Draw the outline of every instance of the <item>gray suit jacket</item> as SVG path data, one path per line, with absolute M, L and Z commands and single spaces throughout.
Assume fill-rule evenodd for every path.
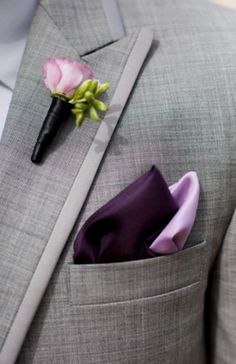
M 9 364 L 14 362 L 27 331 L 27 335 L 17 360 L 17 364 L 79 363 L 84 364 L 149 363 L 174 364 L 233 363 L 236 356 L 236 272 L 235 268 L 236 256 L 235 185 L 236 139 L 235 135 L 236 99 L 235 93 L 236 79 L 235 57 L 236 53 L 236 12 L 221 9 L 202 0 L 182 0 L 177 2 L 168 0 L 118 0 L 125 36 L 114 1 L 98 0 L 41 0 L 36 12 L 0 146 L 0 364 Z M 157 165 L 170 185 L 189 170 L 197 171 L 201 184 L 201 198 L 196 221 L 185 250 L 174 255 L 131 262 L 81 266 L 72 264 L 73 239 L 81 225 L 93 212 L 153 165 Z M 97 78 L 111 83 L 108 100 L 127 91 L 122 78 L 139 39 L 141 27 L 149 27 L 154 33 L 154 42 L 133 89 L 88 195 L 90 174 L 84 179 L 87 170 L 97 170 L 87 157 L 92 145 L 94 155 L 102 155 L 105 148 L 105 141 L 96 135 L 99 125 L 87 121 L 80 130 L 74 126 L 72 118 L 62 129 L 51 147 L 43 164 L 37 167 L 31 163 L 30 157 L 40 126 L 49 106 L 50 99 L 40 79 L 40 67 L 45 58 L 52 56 L 68 56 L 88 62 L 94 70 Z M 38 307 L 47 277 L 53 275 L 29 330 L 34 311 L 30 307 Z M 83 207 L 71 232 L 72 216 L 78 205 Z M 122 108 L 114 103 L 112 112 L 120 114 Z M 75 181 L 79 199 L 74 198 Z M 30 293 L 30 305 L 25 305 Z M 136 69 L 136 61 L 132 57 L 132 63 Z M 107 122 L 107 134 L 111 133 Z M 59 260 L 58 255 L 65 246 Z

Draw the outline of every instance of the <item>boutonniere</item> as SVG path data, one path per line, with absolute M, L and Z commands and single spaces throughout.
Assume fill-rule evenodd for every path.
M 75 117 L 75 124 L 80 127 L 83 123 L 85 116 L 96 122 L 100 122 L 99 111 L 106 112 L 109 106 L 97 98 L 109 88 L 109 83 L 102 83 L 94 78 L 93 72 L 89 65 L 80 63 L 69 58 L 49 58 L 44 63 L 42 69 L 43 78 L 45 86 L 50 90 L 52 98 L 52 102 L 38 136 L 31 158 L 32 163 L 39 163 L 48 147 L 54 138 L 61 124 L 73 113 Z

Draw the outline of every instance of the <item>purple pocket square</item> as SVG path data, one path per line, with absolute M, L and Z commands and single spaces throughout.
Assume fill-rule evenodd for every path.
M 92 215 L 83 225 L 74 242 L 74 263 L 84 264 L 89 263 L 104 263 L 134 260 L 154 257 L 161 254 L 169 254 L 177 251 L 183 248 L 192 227 L 195 218 L 199 196 L 199 185 L 197 176 L 195 172 L 190 172 L 185 175 L 175 184 L 169 188 L 157 168 L 153 166 L 148 172 L 135 181 Z

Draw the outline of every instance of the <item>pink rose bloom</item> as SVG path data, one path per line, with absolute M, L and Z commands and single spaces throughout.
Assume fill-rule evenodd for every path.
M 50 90 L 52 94 L 59 93 L 57 94 L 62 94 L 68 97 L 72 96 L 75 89 L 85 80 L 93 78 L 93 73 L 91 69 L 88 65 L 80 63 L 69 58 L 64 57 L 62 58 L 50 58 L 45 61 L 42 68 L 42 70 L 45 86 Z

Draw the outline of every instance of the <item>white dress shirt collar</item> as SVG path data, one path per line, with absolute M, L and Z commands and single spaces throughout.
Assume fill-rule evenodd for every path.
M 14 90 L 18 70 L 20 65 L 26 42 L 28 32 L 36 6 L 37 0 L 0 0 L 0 140 L 2 134 L 12 96 L 13 88 Z
M 25 46 L 27 35 L 32 19 L 35 9 L 37 0 L 23 0 L 19 1 L 13 0 L 1 0 L 0 3 L 0 75 L 0 81 L 5 85 L 12 90 L 14 89 L 17 73 L 22 57 Z

